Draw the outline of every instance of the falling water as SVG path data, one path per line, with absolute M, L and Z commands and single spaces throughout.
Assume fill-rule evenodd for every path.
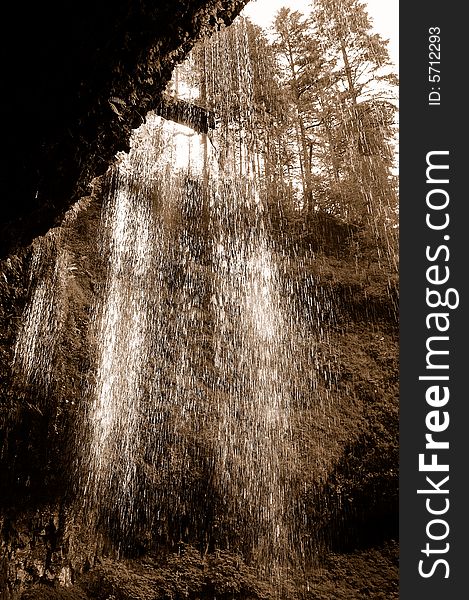
M 109 269 L 105 291 L 105 301 L 97 317 L 96 330 L 97 344 L 99 348 L 94 396 L 89 415 L 92 428 L 92 437 L 89 473 L 94 478 L 94 494 L 98 488 L 102 492 L 113 488 L 113 478 L 118 478 L 118 507 L 127 518 L 132 520 L 132 511 L 127 512 L 135 492 L 135 459 L 139 446 L 139 424 L 144 383 L 144 366 L 148 356 L 148 341 L 151 325 L 147 310 L 151 290 L 148 276 L 152 263 L 152 248 L 154 244 L 150 209 L 136 193 L 131 198 L 126 188 L 129 184 L 124 168 L 119 167 L 116 174 L 116 195 L 108 200 L 102 229 L 108 234 Z
M 13 364 L 13 371 L 25 386 L 35 386 L 46 394 L 50 392 L 56 378 L 57 366 L 57 353 L 61 338 L 62 327 L 67 309 L 67 288 L 76 268 L 66 245 L 67 229 L 73 226 L 78 213 L 87 205 L 89 199 L 83 199 L 67 212 L 61 227 L 50 231 L 43 237 L 38 238 L 33 242 L 29 267 L 28 298 L 15 344 Z
M 67 271 L 66 255 L 57 248 L 55 236 L 50 236 L 42 240 L 36 241 L 33 247 L 29 278 L 32 291 L 23 316 L 23 321 L 17 336 L 14 358 L 14 371 L 22 376 L 24 382 L 31 385 L 36 384 L 41 389 L 47 390 L 53 380 L 53 370 L 55 349 L 58 342 L 58 333 L 62 319 L 61 290 L 64 286 L 64 278 Z
M 292 263 L 272 237 L 266 188 L 269 173 L 282 173 L 282 156 L 263 139 L 268 111 L 258 111 L 261 68 L 252 62 L 252 42 L 242 21 L 201 44 L 177 72 L 166 101 L 196 103 L 215 125 L 213 130 L 201 133 L 197 118 L 189 128 L 151 114 L 133 135 L 130 153 L 120 155 L 106 176 L 107 194 L 103 201 L 98 247 L 107 270 L 93 307 L 89 334 L 91 367 L 83 393 L 77 442 L 81 516 L 92 530 L 110 537 L 124 548 L 149 531 L 155 542 L 170 546 L 186 540 L 205 550 L 219 546 L 241 554 L 265 576 L 275 582 L 281 598 L 283 568 L 300 565 L 306 552 L 304 530 L 312 528 L 302 504 L 306 491 L 325 478 L 337 458 L 340 435 L 331 442 L 329 413 L 330 392 L 337 383 L 339 357 L 328 349 L 323 333 L 324 319 L 334 320 L 334 305 L 327 291 L 315 286 L 312 268 L 302 281 L 312 293 L 303 299 L 310 320 L 305 328 L 295 300 L 294 269 L 304 268 L 311 255 Z M 31 296 L 16 343 L 14 368 L 28 382 L 46 391 L 55 378 L 54 356 L 67 310 L 67 287 L 73 274 L 73 261 L 61 239 L 65 228 L 34 246 L 31 273 Z M 336 403 L 334 414 L 348 409 L 345 393 Z
M 215 368 L 219 382 L 214 394 L 218 408 L 218 448 L 216 466 L 219 484 L 227 498 L 228 510 L 234 519 L 245 523 L 246 535 L 253 523 L 256 528 L 256 552 L 264 557 L 285 559 L 290 545 L 291 524 L 293 519 L 289 480 L 293 448 L 289 415 L 290 394 L 288 373 L 289 359 L 286 351 L 289 328 L 282 309 L 277 270 L 263 229 L 262 208 L 253 182 L 241 184 L 225 180 L 223 201 L 218 208 L 218 229 L 214 244 L 214 266 L 216 281 L 213 305 L 216 314 L 215 337 Z M 243 224 L 239 215 L 245 215 L 250 208 L 252 222 Z
M 283 566 L 300 562 L 305 549 L 299 531 L 306 519 L 299 496 L 307 486 L 297 464 L 316 455 L 315 476 L 320 479 L 336 458 L 328 428 L 328 395 L 338 371 L 338 365 L 315 354 L 315 341 L 306 335 L 292 297 L 298 291 L 285 283 L 286 261 L 269 235 L 267 195 L 261 184 L 267 176 L 256 125 L 254 72 L 247 29 L 241 24 L 218 33 L 199 47 L 182 67 L 167 94 L 199 104 L 211 114 L 217 127 L 207 135 L 149 114 L 144 125 L 134 133 L 130 153 L 121 155 L 106 177 L 108 192 L 103 201 L 99 244 L 108 271 L 93 308 L 89 335 L 92 377 L 84 389 L 79 461 L 82 517 L 94 529 L 125 543 L 145 528 L 166 545 L 195 540 L 205 551 L 211 546 L 242 552 L 263 574 L 279 583 Z M 37 280 L 16 345 L 16 368 L 44 389 L 54 378 L 51 356 L 66 306 L 63 302 L 71 260 L 59 244 L 34 248 L 32 277 Z M 316 289 L 307 300 L 317 339 L 322 336 L 323 318 L 335 310 L 329 297 Z M 318 420 L 305 437 L 300 419 Z M 315 392 L 315 408 L 300 405 Z M 40 265 L 49 263 L 53 252 L 55 268 L 45 271 Z M 318 446 L 303 452 L 302 443 Z
M 227 67 L 219 69 L 233 40 L 218 35 L 204 51 L 205 103 L 217 102 L 217 129 L 208 137 L 152 115 L 135 135 L 131 152 L 121 158 L 110 176 L 112 181 L 104 208 L 102 250 L 109 262 L 106 284 L 95 312 L 96 379 L 90 391 L 91 401 L 87 417 L 90 431 L 89 450 L 86 460 L 88 510 L 105 513 L 131 530 L 142 504 L 155 515 L 146 517 L 156 524 L 171 518 L 183 522 L 191 500 L 187 488 L 191 469 L 207 468 L 216 494 L 220 497 L 224 535 L 231 536 L 231 544 L 246 552 L 272 575 L 279 560 L 285 561 L 291 552 L 295 508 L 290 479 L 294 455 L 290 421 L 290 391 L 291 355 L 285 350 L 291 335 L 277 269 L 264 222 L 265 209 L 256 177 L 258 158 L 252 150 L 249 112 L 251 71 L 247 55 L 239 58 L 237 79 Z M 235 120 L 232 105 L 219 102 L 224 90 L 234 90 L 244 96 Z M 246 46 L 242 27 L 234 32 L 238 50 Z M 207 538 L 215 535 L 212 524 L 204 523 Z M 200 512 L 210 512 L 209 498 Z M 236 529 L 241 540 L 232 539 Z
M 244 524 L 244 540 L 251 540 L 251 550 L 272 577 L 278 565 L 293 557 L 295 510 L 292 475 L 295 460 L 290 419 L 290 376 L 293 371 L 292 356 L 288 349 L 292 334 L 288 301 L 282 294 L 279 274 L 271 242 L 266 232 L 265 201 L 260 186 L 262 163 L 255 126 L 253 71 L 247 31 L 242 24 L 214 37 L 204 47 L 204 93 L 207 104 L 220 115 L 219 129 L 214 133 L 214 145 L 218 150 L 218 180 L 211 208 L 215 285 L 212 302 L 215 313 L 215 370 L 219 382 L 214 394 L 218 408 L 218 446 L 215 466 L 218 484 L 227 498 L 227 511 L 236 522 Z
M 109 257 L 106 282 L 95 308 L 94 327 L 96 378 L 89 392 L 91 400 L 87 416 L 90 430 L 89 453 L 86 460 L 86 509 L 103 508 L 117 513 L 118 519 L 128 530 L 134 527 L 135 514 L 134 505 L 138 497 L 139 471 L 148 453 L 154 458 L 165 445 L 162 439 L 157 440 L 155 449 L 148 448 L 148 429 L 158 427 L 164 420 L 166 398 L 163 379 L 169 341 L 168 325 L 171 321 L 168 282 L 168 269 L 174 262 L 172 254 L 178 253 L 181 260 L 188 250 L 182 246 L 174 246 L 173 225 L 174 209 L 180 197 L 181 178 L 178 174 L 178 163 L 181 159 L 179 136 L 191 138 L 195 134 L 186 128 L 163 122 L 160 117 L 149 117 L 145 126 L 135 133 L 131 153 L 121 156 L 110 174 L 110 191 L 103 208 L 101 246 L 103 255 Z

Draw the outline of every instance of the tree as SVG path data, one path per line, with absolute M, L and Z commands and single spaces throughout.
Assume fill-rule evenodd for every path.
M 313 173 L 313 149 L 314 143 L 313 130 L 321 123 L 317 116 L 318 110 L 317 100 L 312 93 L 320 78 L 323 65 L 318 45 L 310 33 L 308 23 L 299 11 L 292 12 L 286 8 L 281 8 L 274 21 L 274 30 L 275 40 L 273 47 L 279 58 L 280 69 L 283 73 L 289 101 L 291 106 L 290 115 L 298 150 L 298 157 L 303 193 L 303 203 L 308 206 L 312 203 Z
M 315 0 L 311 15 L 311 26 L 325 59 L 332 69 L 333 84 L 324 100 L 327 109 L 330 132 L 329 136 L 336 162 L 335 173 L 348 188 L 343 209 L 345 217 L 364 222 L 368 222 L 378 215 L 384 220 L 389 219 L 389 212 L 396 206 L 396 194 L 395 179 L 392 174 L 393 158 L 392 140 L 394 133 L 394 119 L 396 110 L 392 88 L 397 84 L 397 78 L 391 71 L 387 43 L 379 35 L 372 32 L 370 19 L 363 4 L 358 0 Z M 344 189 L 340 193 L 344 198 Z M 354 199 L 350 202 L 350 193 Z

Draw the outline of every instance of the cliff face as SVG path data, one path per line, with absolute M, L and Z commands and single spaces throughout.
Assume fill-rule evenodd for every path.
M 31 241 L 59 222 L 72 203 L 83 194 L 92 178 L 104 172 L 118 151 L 127 149 L 130 132 L 140 124 L 148 111 L 157 106 L 175 64 L 181 60 L 200 36 L 223 24 L 229 25 L 248 0 L 84 0 L 71 2 L 13 3 L 2 9 L 2 82 L 3 146 L 6 157 L 2 165 L 2 188 L 4 200 L 0 220 L 0 257 Z
M 42 240 L 41 264 L 30 274 L 37 242 L 20 256 L 8 258 L 0 267 L 0 429 L 4 437 L 0 447 L 0 532 L 0 598 L 11 599 L 26 591 L 22 598 L 130 599 L 135 598 L 211 598 L 228 589 L 234 599 L 274 599 L 279 596 L 240 557 L 235 536 L 224 519 L 222 498 L 215 493 L 204 450 L 212 448 L 211 427 L 202 428 L 187 445 L 184 506 L 190 516 L 190 528 L 184 514 L 158 505 L 174 535 L 156 529 L 144 513 L 130 531 L 121 529 L 114 515 L 115 537 L 96 536 L 79 515 L 84 496 L 77 481 L 77 451 L 87 438 L 80 426 L 87 402 L 84 390 L 93 373 L 90 363 L 90 317 L 92 305 L 106 275 L 97 242 L 102 197 L 107 193 L 104 181 L 91 198 L 81 200 L 73 220 Z M 298 246 L 286 263 L 283 294 L 292 296 L 305 327 L 300 354 L 308 356 L 314 346 L 314 358 L 297 365 L 295 412 L 290 416 L 299 452 L 294 468 L 299 484 L 296 490 L 305 514 L 305 553 L 314 563 L 319 553 L 325 564 L 318 573 L 310 564 L 309 575 L 326 597 L 365 597 L 367 586 L 374 589 L 376 597 L 397 598 L 397 509 L 398 411 L 396 282 L 369 255 L 365 268 L 356 268 L 354 247 L 359 233 L 329 218 L 310 220 L 308 229 L 315 232 L 315 257 L 308 260 L 310 243 L 305 243 L 305 255 Z M 49 357 L 44 369 L 28 380 L 9 371 L 19 328 L 24 321 L 23 307 L 28 305 L 40 279 L 57 287 L 52 309 L 61 325 L 55 332 L 53 321 L 39 322 L 40 346 Z M 161 482 L 161 473 L 147 461 L 138 466 L 141 486 L 152 496 Z M 302 574 L 295 571 L 286 599 L 295 600 L 316 597 L 303 592 Z M 53 263 L 65 256 L 58 283 Z M 205 518 L 208 523 L 210 545 L 202 544 Z M 280 258 L 293 249 L 277 240 Z M 202 331 L 209 327 L 209 307 L 205 305 Z M 117 546 L 131 561 L 116 560 Z M 185 595 L 185 584 L 190 578 L 192 596 Z M 44 390 L 48 367 L 54 375 Z M 69 596 L 60 586 L 74 584 Z M 337 592 L 338 580 L 348 589 Z M 281 228 L 293 236 L 294 226 Z

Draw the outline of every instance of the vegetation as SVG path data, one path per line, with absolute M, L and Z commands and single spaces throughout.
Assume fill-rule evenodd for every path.
M 211 555 L 202 555 L 190 546 L 181 546 L 178 553 L 147 557 L 143 560 L 114 561 L 110 559 L 103 559 L 97 567 L 81 577 L 74 586 L 66 588 L 38 585 L 23 593 L 22 600 L 193 600 L 204 598 L 219 598 L 223 600 L 277 600 L 279 590 L 269 582 L 262 580 L 255 571 L 244 563 L 242 557 L 225 552 L 217 552 Z M 322 565 L 300 575 L 287 572 L 282 574 L 283 598 L 294 600 L 357 600 L 363 598 L 372 598 L 376 600 L 397 600 L 398 553 L 396 543 L 390 542 L 379 548 L 359 551 L 348 554 L 329 554 Z

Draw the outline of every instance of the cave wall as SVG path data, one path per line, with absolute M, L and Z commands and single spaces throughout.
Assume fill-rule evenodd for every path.
M 127 151 L 131 130 L 142 123 L 146 113 L 159 105 L 162 93 L 171 76 L 174 65 L 183 59 L 198 38 L 225 24 L 229 25 L 249 0 L 70 0 L 61 2 L 31 3 L 12 3 L 2 6 L 2 76 L 4 92 L 2 98 L 4 160 L 2 164 L 2 181 L 3 203 L 0 219 L 0 257 L 4 257 L 57 224 L 74 201 L 87 193 L 90 181 L 105 171 L 118 151 Z

